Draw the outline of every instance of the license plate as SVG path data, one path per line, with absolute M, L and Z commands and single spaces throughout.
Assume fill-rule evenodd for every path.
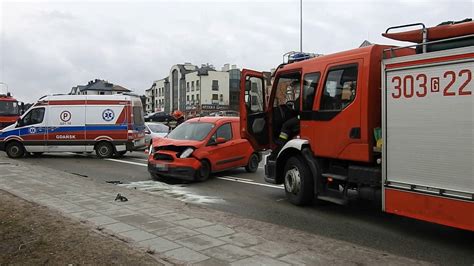
M 156 168 L 159 170 L 167 170 L 168 168 L 169 167 L 165 164 L 156 164 L 155 167 Z

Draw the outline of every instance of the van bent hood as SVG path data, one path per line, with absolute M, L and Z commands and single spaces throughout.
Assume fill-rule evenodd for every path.
M 156 148 L 169 146 L 186 147 L 193 147 L 197 149 L 203 145 L 204 141 L 184 140 L 176 140 L 168 138 L 154 138 L 152 144 L 154 148 Z

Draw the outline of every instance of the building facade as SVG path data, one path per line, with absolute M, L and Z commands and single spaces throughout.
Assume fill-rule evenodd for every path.
M 146 104 L 146 109 L 147 113 L 159 111 L 170 113 L 177 109 L 184 112 L 187 117 L 209 114 L 218 110 L 227 110 L 231 109 L 238 110 L 238 94 L 235 103 L 230 102 L 230 95 L 232 90 L 235 96 L 236 92 L 240 91 L 237 80 L 240 80 L 240 72 L 235 65 L 231 68 L 227 65 L 220 71 L 216 70 L 213 66 L 208 64 L 198 67 L 189 63 L 172 65 L 168 77 L 155 81 L 150 88 L 146 92 L 147 99 Z M 232 89 L 230 83 L 234 83 Z

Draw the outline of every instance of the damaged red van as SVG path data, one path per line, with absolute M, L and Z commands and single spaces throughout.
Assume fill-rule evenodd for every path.
M 203 181 L 209 178 L 211 173 L 228 170 L 233 168 L 244 167 L 249 172 L 256 172 L 261 158 L 246 139 L 242 139 L 240 135 L 240 122 L 238 117 L 202 117 L 188 120 L 175 129 L 165 138 L 154 139 L 149 149 L 148 165 L 148 169 L 153 179 L 159 179 L 165 177 L 181 179 L 191 181 Z

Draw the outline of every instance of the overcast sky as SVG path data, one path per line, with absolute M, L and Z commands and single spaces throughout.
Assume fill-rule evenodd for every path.
M 285 52 L 299 49 L 299 1 L 138 1 L 60 1 L 50 2 L 42 1 L 20 2 L 0 0 L 0 81 L 8 84 L 9 89 L 19 100 L 30 102 L 45 94 L 69 92 L 72 86 L 85 83 L 96 78 L 104 79 L 131 89 L 141 94 L 156 80 L 168 76 L 171 65 L 187 62 L 195 64 L 209 63 L 219 68 L 226 63 L 237 64 L 239 68 L 248 68 L 267 71 L 280 63 Z M 305 51 L 327 54 L 357 47 L 366 39 L 374 43 L 394 44 L 379 35 L 389 26 L 418 22 L 433 26 L 443 21 L 473 18 L 473 1 L 420 1 L 416 0 L 396 1 L 315 1 L 303 0 L 303 47 Z

